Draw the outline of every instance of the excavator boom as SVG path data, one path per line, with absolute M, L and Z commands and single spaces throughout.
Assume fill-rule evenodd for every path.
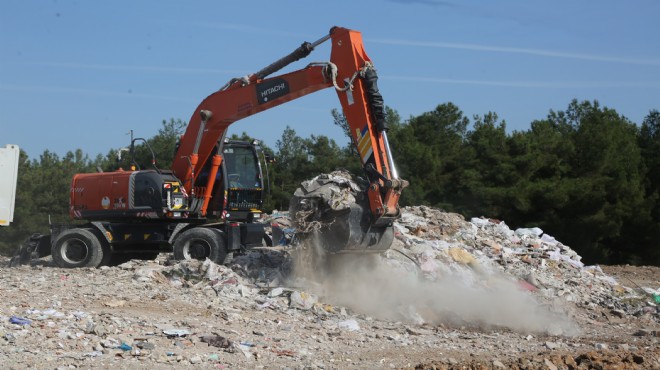
M 369 182 L 366 192 L 370 217 L 369 224 L 387 228 L 398 215 L 398 199 L 407 182 L 398 178 L 388 142 L 383 100 L 377 86 L 377 76 L 372 62 L 365 52 L 360 32 L 334 26 L 328 35 L 313 43 L 304 43 L 293 52 L 255 73 L 245 77 L 232 79 L 223 87 L 203 100 L 192 115 L 173 162 L 172 169 L 175 176 L 180 179 L 187 192 L 201 199 L 199 213 L 205 215 L 215 176 L 208 176 L 207 183 L 199 184 L 198 177 L 204 168 L 211 168 L 211 174 L 223 161 L 220 155 L 223 138 L 229 126 L 236 121 L 317 91 L 332 87 L 336 90 L 351 132 L 352 138 Z M 330 61 L 323 63 L 313 63 L 302 69 L 274 77 L 267 76 L 308 55 L 316 46 L 328 40 L 332 42 Z
M 342 212 L 323 209 L 323 202 L 305 200 L 292 208 L 305 208 L 306 213 L 315 215 L 325 226 L 323 242 L 324 248 L 333 252 L 380 250 L 389 248 L 392 240 L 392 223 L 399 214 L 398 202 L 401 192 L 407 185 L 407 181 L 398 178 L 388 141 L 383 100 L 377 85 L 377 74 L 372 62 L 365 52 L 360 32 L 334 26 L 326 36 L 313 43 L 306 42 L 291 53 L 255 73 L 245 77 L 233 79 L 218 91 L 209 96 L 198 106 L 190 120 L 173 163 L 172 169 L 175 176 L 181 180 L 186 191 L 199 201 L 195 203 L 199 209 L 192 209 L 191 213 L 205 215 L 215 181 L 215 173 L 222 160 L 221 154 L 223 138 L 229 125 L 241 119 L 320 90 L 333 87 L 336 91 L 349 127 L 353 143 L 360 158 L 368 183 L 358 201 Z M 291 63 L 309 55 L 315 47 L 328 40 L 332 42 L 330 61 L 323 63 L 313 63 L 302 69 L 274 77 L 268 77 Z M 205 168 L 213 175 L 205 177 L 206 182 L 200 184 L 198 178 Z

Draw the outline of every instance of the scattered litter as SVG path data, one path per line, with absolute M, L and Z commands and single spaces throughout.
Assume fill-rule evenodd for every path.
M 129 351 L 133 349 L 133 347 L 125 343 L 122 343 L 121 345 L 116 348 L 123 350 L 121 351 Z
M 151 350 L 155 349 L 155 344 L 140 340 L 138 341 L 134 341 L 134 343 L 133 343 L 135 347 L 146 350 Z
M 31 324 L 31 320 L 21 317 L 15 316 L 11 316 L 9 320 L 11 322 L 9 323 L 20 325 L 27 325 Z
M 10 333 L 6 333 L 4 334 L 4 338 L 7 342 L 12 343 L 14 343 L 16 339 L 16 336 L 14 334 Z
M 349 320 L 342 321 L 337 323 L 338 328 L 350 331 L 356 331 L 360 330 L 360 327 L 357 321 L 353 319 L 349 319 Z
M 222 336 L 215 334 L 213 335 L 205 335 L 200 337 L 200 341 L 206 343 L 210 346 L 212 346 L 220 348 L 229 348 L 232 346 L 232 342 L 226 338 Z
M 314 295 L 304 292 L 297 291 L 293 291 L 290 297 L 290 307 L 299 309 L 304 310 L 309 310 L 318 302 L 318 298 Z
M 268 294 L 269 297 L 277 297 L 283 294 L 284 290 L 283 288 L 279 287 L 272 289 Z
M 275 349 L 274 348 L 270 350 L 279 356 L 293 357 L 295 356 L 295 352 L 291 350 Z
M 163 333 L 169 337 L 184 337 L 191 334 L 190 330 L 184 329 L 165 329 L 167 330 L 163 330 Z
M 124 300 L 111 300 L 113 301 L 108 301 L 103 303 L 105 306 L 114 308 L 123 307 L 126 303 L 126 301 Z

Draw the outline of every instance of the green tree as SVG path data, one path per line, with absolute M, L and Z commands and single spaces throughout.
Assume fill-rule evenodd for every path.
M 639 144 L 645 164 L 647 176 L 646 188 L 649 196 L 655 193 L 660 193 L 660 112 L 657 110 L 652 110 L 645 118 L 641 126 L 639 137 Z
M 648 219 L 638 218 L 638 222 L 630 229 L 631 237 L 638 244 L 642 246 L 644 253 L 642 253 L 641 258 L 644 262 L 658 266 L 660 266 L 660 112 L 654 109 L 650 111 L 643 121 L 641 126 L 638 140 L 644 166 L 645 180 L 644 184 L 645 192 L 645 204 L 648 208 Z
M 462 169 L 463 145 L 469 120 L 465 117 L 458 107 L 451 103 L 446 103 L 437 106 L 435 110 L 410 118 L 405 124 L 395 125 L 391 131 L 390 140 L 394 157 L 400 173 L 402 177 L 410 181 L 410 186 L 403 192 L 401 204 L 423 204 L 451 209 L 458 181 L 463 176 Z
M 537 225 L 580 252 L 587 262 L 600 261 L 632 262 L 638 252 L 626 243 L 628 230 L 638 217 L 643 217 L 644 201 L 642 162 L 637 140 L 637 126 L 611 109 L 601 107 L 597 101 L 591 102 L 573 100 L 564 112 L 550 112 L 547 120 L 535 122 L 529 135 L 533 155 L 537 158 L 533 163 L 526 189 L 531 205 L 527 220 L 537 222 Z
M 312 135 L 306 139 L 299 137 L 293 129 L 287 127 L 283 133 L 281 139 L 276 142 L 276 162 L 272 167 L 272 188 L 273 206 L 278 209 L 288 209 L 289 199 L 302 181 L 312 178 L 322 173 L 327 173 L 339 169 L 354 171 L 361 167 L 355 155 L 348 148 L 342 148 L 333 140 L 323 135 Z
M 490 112 L 483 116 L 475 116 L 472 130 L 467 133 L 465 144 L 467 148 L 463 152 L 463 165 L 468 176 L 462 177 L 465 181 L 458 184 L 462 187 L 456 190 L 457 197 L 456 201 L 460 202 L 466 210 L 479 211 L 484 215 L 502 217 L 510 202 L 510 198 L 515 193 L 514 189 L 520 181 L 520 176 L 509 155 L 508 140 L 506 132 L 506 125 L 505 121 L 499 121 L 496 113 Z
M 125 169 L 130 168 L 131 164 L 136 164 L 138 169 L 147 169 L 155 167 L 161 169 L 170 169 L 173 161 L 178 141 L 185 130 L 186 123 L 180 119 L 172 119 L 162 121 L 162 126 L 156 135 L 150 138 L 143 138 L 136 133 L 134 140 L 135 144 L 133 148 L 133 153 L 128 152 L 122 153 L 122 160 L 117 164 L 117 150 L 111 151 L 108 155 L 108 167 L 113 168 L 121 167 Z M 124 149 L 130 151 L 130 141 Z
M 272 192 L 273 207 L 282 210 L 288 210 L 289 199 L 299 184 L 296 175 L 296 167 L 302 163 L 307 161 L 307 155 L 304 140 L 297 135 L 294 129 L 287 126 L 282 134 L 281 139 L 276 141 L 276 161 L 272 167 Z

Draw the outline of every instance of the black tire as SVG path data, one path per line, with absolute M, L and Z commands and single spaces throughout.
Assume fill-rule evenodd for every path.
M 116 255 L 112 249 L 109 242 L 106 239 L 102 238 L 104 239 L 98 238 L 101 240 L 103 256 L 100 263 L 99 262 L 99 266 L 113 266 L 113 261 Z
M 59 267 L 68 268 L 91 267 L 96 267 L 101 263 L 103 256 L 102 244 L 95 233 L 88 229 L 77 228 L 66 230 L 60 234 L 52 247 L 51 252 L 54 264 Z
M 174 256 L 175 260 L 189 260 L 191 259 L 204 260 L 208 258 L 215 263 L 219 264 L 223 263 L 227 254 L 226 244 L 222 233 L 218 230 L 200 227 L 196 227 L 185 231 L 175 240 L 173 248 Z

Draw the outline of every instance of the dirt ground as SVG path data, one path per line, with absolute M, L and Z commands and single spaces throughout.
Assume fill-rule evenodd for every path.
M 555 348 L 551 345 L 539 351 L 521 351 L 516 358 L 510 358 L 495 364 L 498 353 L 492 352 L 484 356 L 460 356 L 461 360 L 454 364 L 444 359 L 422 362 L 406 369 L 490 369 L 499 367 L 509 369 L 660 369 L 660 350 L 659 346 L 660 328 L 658 321 L 646 316 L 615 316 L 606 310 L 596 309 L 591 312 L 577 311 L 575 316 L 584 333 L 566 342 L 569 348 Z M 624 285 L 634 287 L 660 287 L 660 267 L 621 265 L 607 266 L 601 265 L 602 270 Z M 548 342 L 557 338 L 547 337 Z
M 601 267 L 605 273 L 617 279 L 621 284 L 633 287 L 649 287 L 658 286 L 660 282 L 660 267 L 650 266 L 612 265 L 614 266 L 608 266 L 602 265 Z
M 659 326 L 657 311 L 650 303 L 640 305 L 651 307 L 629 314 L 623 311 L 575 302 L 569 313 L 580 334 L 569 335 L 514 331 L 506 328 L 469 324 L 420 324 L 375 318 L 323 301 L 323 296 L 308 306 L 305 291 L 263 285 L 257 273 L 237 263 L 231 267 L 217 266 L 213 276 L 200 266 L 170 266 L 162 259 L 155 261 L 133 261 L 117 267 L 72 270 L 50 267 L 47 262 L 0 269 L 0 362 L 5 369 L 61 369 L 80 368 L 147 369 L 192 368 L 227 369 L 260 368 L 269 369 L 660 369 Z M 660 286 L 660 267 L 602 266 L 602 270 L 628 286 Z M 261 265 L 276 265 L 283 260 L 262 255 Z M 293 298 L 302 299 L 296 307 Z M 8 261 L 2 260 L 0 266 L 6 266 Z

